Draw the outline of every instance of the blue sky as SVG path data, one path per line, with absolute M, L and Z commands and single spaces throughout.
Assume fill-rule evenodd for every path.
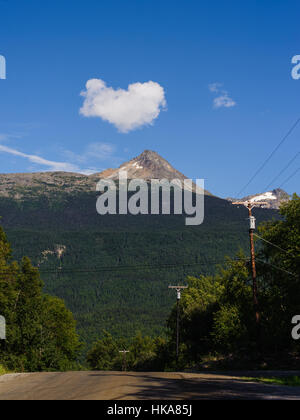
M 300 53 L 299 34 L 300 5 L 298 1 L 265 1 L 127 0 L 78 0 L 42 1 L 0 0 L 0 54 L 6 57 L 8 79 L 0 81 L 0 172 L 27 172 L 65 169 L 91 172 L 117 166 L 141 153 L 145 149 L 155 150 L 189 178 L 205 178 L 207 189 L 222 197 L 236 195 L 300 116 L 300 81 L 291 77 L 292 57 Z M 300 124 L 255 180 L 244 190 L 243 195 L 261 192 L 299 150 Z M 300 166 L 300 155 L 272 187 L 277 187 Z M 290 193 L 299 191 L 300 172 L 282 187 Z M 94 79 L 90 86 L 88 91 L 85 83 Z

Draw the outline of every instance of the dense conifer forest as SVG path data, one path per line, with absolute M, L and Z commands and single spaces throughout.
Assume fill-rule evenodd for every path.
M 80 336 L 88 348 L 106 329 L 115 337 L 133 337 L 137 331 L 150 335 L 165 334 L 166 322 L 173 304 L 175 297 L 168 289 L 169 284 L 185 283 L 187 276 L 211 275 L 215 273 L 217 266 L 223 262 L 226 255 L 234 256 L 238 249 L 248 250 L 248 230 L 247 211 L 244 207 L 237 208 L 224 200 L 209 196 L 205 196 L 205 220 L 203 225 L 192 227 L 185 226 L 184 216 L 167 215 L 147 216 L 116 215 L 100 216 L 95 210 L 96 195 L 92 193 L 69 194 L 61 192 L 46 196 L 30 194 L 22 200 L 2 197 L 0 203 L 1 223 L 5 230 L 12 245 L 14 258 L 19 259 L 26 255 L 30 258 L 33 264 L 39 268 L 44 284 L 45 293 L 62 298 L 76 319 Z M 255 212 L 258 221 L 278 218 L 278 212 L 270 210 L 258 209 Z

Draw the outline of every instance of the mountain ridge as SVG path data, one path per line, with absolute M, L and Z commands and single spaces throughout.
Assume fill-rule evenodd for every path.
M 129 179 L 143 179 L 148 182 L 152 179 L 166 179 L 170 181 L 175 179 L 179 179 L 183 186 L 184 180 L 188 179 L 185 175 L 176 169 L 165 159 L 156 152 L 151 150 L 144 150 L 141 154 L 122 164 L 117 168 L 109 168 L 103 171 L 89 175 L 73 172 L 67 172 L 59 171 L 53 172 L 49 171 L 43 172 L 0 174 L 0 197 L 8 197 L 21 200 L 29 196 L 34 198 L 40 195 L 48 195 L 66 193 L 73 194 L 71 193 L 94 192 L 96 189 L 96 185 L 99 180 L 104 178 L 118 181 L 120 171 L 126 171 Z M 289 200 L 290 196 L 284 191 L 278 188 L 268 192 L 250 195 L 239 200 L 240 202 L 252 201 L 256 202 L 263 201 L 267 202 L 265 208 L 279 210 L 280 204 Z M 232 202 L 237 201 L 235 198 L 226 198 L 225 200 Z M 204 190 L 205 195 L 214 196 L 209 191 Z M 192 188 L 196 188 L 194 182 Z
M 128 179 L 142 179 L 149 181 L 152 179 L 166 179 L 170 181 L 178 178 L 182 183 L 188 178 L 183 174 L 172 166 L 167 160 L 160 156 L 156 151 L 146 150 L 138 156 L 122 164 L 119 168 L 113 169 L 114 168 L 107 169 L 99 173 L 88 175 L 72 172 L 44 172 L 28 173 L 0 174 L 0 197 L 12 197 L 18 199 L 22 199 L 24 195 L 32 194 L 35 196 L 41 193 L 51 193 L 55 190 L 63 190 L 68 193 L 88 191 L 95 191 L 97 182 L 103 178 L 115 180 L 119 180 L 119 173 L 122 171 L 127 171 Z M 205 190 L 205 195 L 212 195 L 210 192 Z M 192 187 L 196 189 L 195 183 Z

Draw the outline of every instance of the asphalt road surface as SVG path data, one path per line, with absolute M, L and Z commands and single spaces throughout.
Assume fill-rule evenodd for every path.
M 208 399 L 212 400 L 229 399 L 271 399 L 300 400 L 300 387 L 289 387 L 245 382 L 237 377 L 214 374 L 164 373 L 101 372 L 68 372 L 66 373 L 40 373 L 7 375 L 0 377 L 0 400 L 138 400 L 187 400 Z

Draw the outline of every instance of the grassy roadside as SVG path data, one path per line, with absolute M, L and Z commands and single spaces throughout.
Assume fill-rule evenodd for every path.
M 291 386 L 300 387 L 300 377 L 298 376 L 291 376 L 287 377 L 269 378 L 260 377 L 256 378 L 248 377 L 243 377 L 242 379 L 246 381 L 259 382 L 257 383 L 273 384 L 287 386 Z
M 12 372 L 7 371 L 0 363 L 0 376 L 10 373 Z

